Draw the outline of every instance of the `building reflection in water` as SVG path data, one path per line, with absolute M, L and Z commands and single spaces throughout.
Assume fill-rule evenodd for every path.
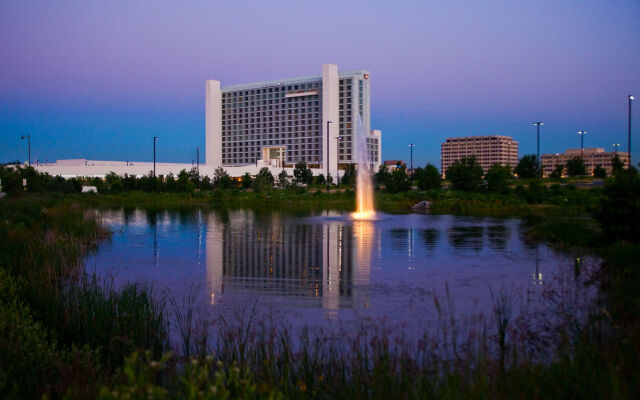
M 483 226 L 454 226 L 450 228 L 449 233 L 450 242 L 455 249 L 472 249 L 477 252 L 482 250 L 484 244 L 483 241 L 484 231 Z
M 422 237 L 424 245 L 427 250 L 433 250 L 437 247 L 439 240 L 440 234 L 438 230 L 434 229 L 424 229 L 420 231 L 420 236 Z
M 493 249 L 498 251 L 503 250 L 509 250 L 508 244 L 509 238 L 511 233 L 508 225 L 500 223 L 488 226 L 488 236 L 489 246 Z
M 328 310 L 335 310 L 346 307 L 366 307 L 368 300 L 366 293 L 369 277 L 373 225 L 367 221 L 354 221 L 326 220 L 321 223 L 293 223 L 278 213 L 257 217 L 252 211 L 236 210 L 222 214 L 208 213 L 206 240 L 207 277 L 212 305 L 218 302 L 223 294 L 235 293 L 289 297 L 298 297 L 312 300 L 312 304 Z

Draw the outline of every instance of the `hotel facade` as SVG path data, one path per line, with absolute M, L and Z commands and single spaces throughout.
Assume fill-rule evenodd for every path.
M 377 170 L 381 157 L 381 132 L 370 128 L 370 73 L 365 70 L 339 71 L 335 64 L 323 64 L 321 74 L 301 77 L 221 87 L 218 80 L 206 80 L 206 167 L 237 167 L 253 165 L 292 168 L 297 162 L 304 161 L 312 168 L 318 168 L 326 171 L 328 162 L 330 171 L 336 171 L 347 164 L 357 162 L 358 149 L 366 149 L 371 167 Z M 363 130 L 363 139 L 367 143 L 360 143 L 359 129 Z
M 488 136 L 479 136 L 447 138 L 445 142 L 441 144 L 441 171 L 443 178 L 446 174 L 446 169 L 456 161 L 464 158 L 475 157 L 477 161 L 482 167 L 485 174 L 493 164 L 498 164 L 515 168 L 518 163 L 518 142 L 514 141 L 512 137 L 497 135 L 490 135 Z

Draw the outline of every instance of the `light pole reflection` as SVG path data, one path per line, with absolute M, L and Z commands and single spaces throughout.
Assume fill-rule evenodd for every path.
M 536 245 L 535 250 L 535 271 L 533 275 L 533 285 L 542 285 L 543 281 L 542 278 L 542 274 L 539 270 L 539 245 Z

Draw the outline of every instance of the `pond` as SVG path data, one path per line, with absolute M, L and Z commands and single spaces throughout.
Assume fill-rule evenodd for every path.
M 382 321 L 387 325 L 411 332 L 437 324 L 446 315 L 468 323 L 484 324 L 492 320 L 498 294 L 509 297 L 514 314 L 532 314 L 553 308 L 578 306 L 553 297 L 558 292 L 575 300 L 584 284 L 580 271 L 598 264 L 596 260 L 560 253 L 544 245 L 525 240 L 522 220 L 418 214 L 379 214 L 375 221 L 350 221 L 347 213 L 335 212 L 300 213 L 280 211 L 195 209 L 181 211 L 107 210 L 102 212 L 104 221 L 114 232 L 113 237 L 85 261 L 88 270 L 113 277 L 117 286 L 129 281 L 147 281 L 163 296 L 172 296 L 178 303 L 193 294 L 197 307 L 212 315 L 224 315 L 244 307 L 277 320 L 286 321 L 293 326 L 343 327 L 364 321 Z M 570 308 L 562 312 L 578 312 Z

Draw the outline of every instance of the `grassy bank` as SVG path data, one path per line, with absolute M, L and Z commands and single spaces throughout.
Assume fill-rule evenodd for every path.
M 526 217 L 530 215 L 578 215 L 587 214 L 599 201 L 601 194 L 600 189 L 580 190 L 571 187 L 567 188 L 555 187 L 551 189 L 543 189 L 542 194 L 536 189 L 524 189 L 507 194 L 471 193 L 449 190 L 411 191 L 392 193 L 381 190 L 375 191 L 375 201 L 376 209 L 383 212 L 410 212 L 413 205 L 423 200 L 429 200 L 431 204 L 430 212 L 440 214 L 471 215 L 501 217 Z M 313 187 L 306 189 L 276 189 L 266 193 L 259 193 L 249 189 L 221 189 L 183 193 L 129 191 L 112 194 L 66 194 L 64 198 L 73 200 L 84 205 L 96 207 L 112 207 L 171 208 L 196 206 L 230 208 L 294 208 L 300 210 L 318 210 L 327 209 L 353 211 L 355 207 L 356 193 L 352 187 L 335 188 L 328 192 L 323 187 Z M 47 197 L 56 198 L 57 194 L 48 194 Z
M 100 241 L 108 239 L 109 233 L 99 224 L 95 214 L 86 208 L 59 196 L 42 195 L 0 200 L 0 338 L 0 398 L 34 398 L 44 394 L 55 397 L 61 397 L 67 394 L 77 397 L 94 396 L 100 386 L 111 381 L 114 372 L 122 366 L 125 357 L 137 349 L 148 349 L 158 356 L 168 349 L 167 329 L 163 306 L 153 295 L 148 287 L 132 284 L 116 290 L 109 283 L 84 273 L 82 266 L 84 256 L 95 248 Z
M 519 197 L 451 192 L 376 193 L 378 207 L 388 212 L 405 211 L 418 200 L 432 199 L 434 212 L 478 215 L 527 217 L 531 224 L 530 236 L 562 246 L 577 246 L 604 257 L 605 264 L 597 280 L 605 299 L 601 309 L 580 325 L 568 315 L 547 350 L 551 355 L 544 363 L 526 354 L 522 337 L 527 333 L 507 317 L 504 299 L 497 295 L 491 322 L 499 334 L 459 339 L 455 349 L 443 348 L 434 335 L 413 343 L 394 336 L 382 328 L 346 333 L 340 340 L 308 334 L 296 338 L 282 326 L 254 319 L 249 312 L 235 324 L 220 323 L 208 328 L 193 321 L 179 304 L 173 310 L 157 298 L 149 287 L 131 284 L 117 290 L 108 282 L 83 273 L 80 267 L 83 257 L 109 236 L 91 211 L 95 207 L 129 207 L 158 208 L 208 206 L 353 209 L 354 192 L 312 193 L 272 192 L 269 196 L 239 190 L 189 194 L 161 194 L 132 192 L 110 195 L 30 195 L 0 200 L 0 335 L 0 398 L 35 398 L 45 394 L 51 397 L 93 398 L 267 398 L 635 398 L 640 393 L 636 378 L 638 367 L 639 302 L 636 288 L 640 278 L 640 245 L 604 239 L 599 225 L 587 213 L 600 196 L 598 192 L 577 193 L 573 199 L 564 195 L 541 204 Z M 180 353 L 168 354 L 169 312 L 179 312 L 184 350 L 195 358 L 186 360 Z M 215 346 L 205 340 L 207 331 L 219 339 Z

